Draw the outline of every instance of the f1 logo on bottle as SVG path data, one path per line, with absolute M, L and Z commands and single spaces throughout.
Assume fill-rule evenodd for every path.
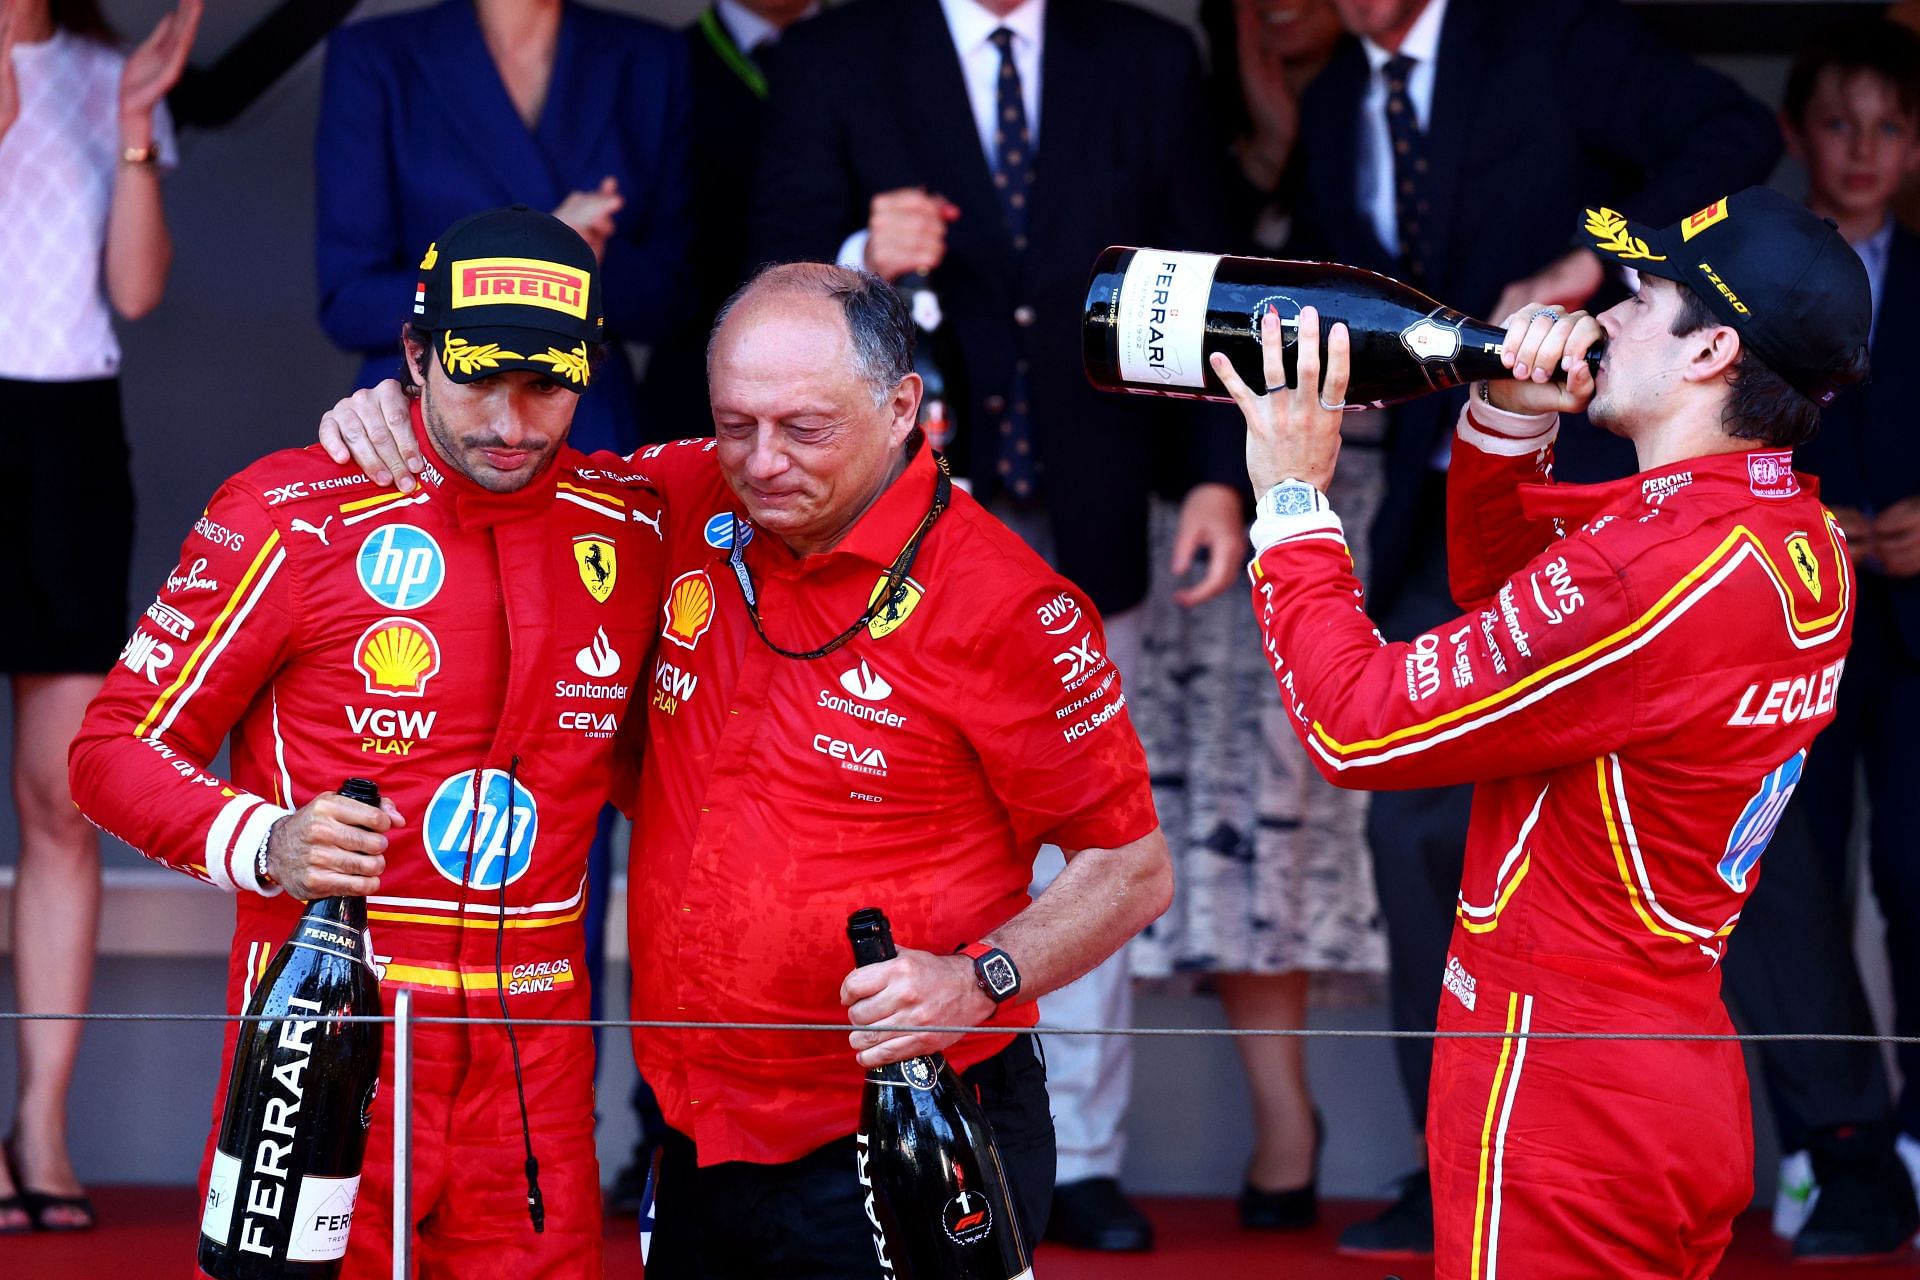
M 445 560 L 437 543 L 426 531 L 409 524 L 389 524 L 375 530 L 365 539 L 357 556 L 357 570 L 361 585 L 371 597 L 389 609 L 410 610 L 424 606 L 437 595 L 445 580 Z
M 424 830 L 426 849 L 436 869 L 451 882 L 483 890 L 495 890 L 520 878 L 529 869 L 538 826 L 537 804 L 529 789 L 499 769 L 481 771 L 476 789 L 476 770 L 467 770 L 447 778 L 436 791 L 428 807 Z M 510 807 L 512 830 L 508 831 Z

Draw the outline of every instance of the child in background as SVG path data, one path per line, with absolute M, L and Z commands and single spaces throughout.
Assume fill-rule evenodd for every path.
M 1874 893 L 1884 918 L 1898 1036 L 1920 1033 L 1920 818 L 1905 793 L 1920 757 L 1912 726 L 1920 717 L 1920 436 L 1913 431 L 1920 372 L 1911 355 L 1920 339 L 1920 239 L 1897 225 L 1890 209 L 1899 190 L 1920 168 L 1920 35 L 1880 18 L 1848 22 L 1824 32 L 1801 51 L 1790 73 L 1780 121 L 1791 152 L 1808 171 L 1808 208 L 1834 222 L 1867 267 L 1874 303 L 1871 383 L 1825 411 L 1819 436 L 1796 451 L 1796 467 L 1821 477 L 1821 495 L 1845 527 L 1861 584 L 1853 640 L 1835 723 L 1812 751 L 1800 786 L 1798 838 L 1767 853 L 1770 903 L 1750 903 L 1741 939 L 1765 971 L 1766 1000 L 1746 1010 L 1751 1022 L 1797 1022 L 1797 1030 L 1873 1030 L 1850 945 L 1854 915 L 1848 888 L 1852 834 L 1864 821 Z M 1793 1247 L 1798 1259 L 1852 1260 L 1907 1251 L 1920 1221 L 1912 1190 L 1920 1181 L 1920 1049 L 1900 1049 L 1904 1089 L 1897 1101 L 1890 1097 L 1877 1045 L 1766 1054 L 1769 1093 L 1788 1159 L 1782 1192 L 1811 1192 Z M 1856 811 L 1856 778 L 1865 771 L 1867 809 Z M 1730 956 L 1729 982 L 1737 999 L 1747 1001 Z M 1775 1222 L 1792 1227 L 1791 1211 Z

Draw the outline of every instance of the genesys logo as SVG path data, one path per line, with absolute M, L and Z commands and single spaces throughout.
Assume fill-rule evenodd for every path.
M 612 676 L 620 669 L 621 659 L 602 627 L 597 629 L 593 641 L 576 653 L 576 665 L 582 674 L 594 679 L 606 679 Z
M 814 750 L 837 761 L 843 769 L 876 777 L 886 777 L 888 773 L 888 761 L 878 746 L 865 747 L 821 733 L 813 736 L 812 745 Z
M 1044 633 L 1051 636 L 1062 636 L 1079 627 L 1082 617 L 1081 607 L 1070 593 L 1062 592 L 1036 608 L 1037 621 Z
M 230 551 L 241 552 L 245 547 L 245 539 L 243 535 L 215 522 L 204 514 L 193 524 L 194 532 L 211 542 Z

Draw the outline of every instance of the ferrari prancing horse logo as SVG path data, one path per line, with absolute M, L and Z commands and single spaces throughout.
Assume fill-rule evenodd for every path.
M 1814 556 L 1812 544 L 1805 532 L 1796 532 L 1789 537 L 1786 543 L 1790 559 L 1799 576 L 1816 601 L 1822 598 L 1822 590 L 1818 564 Z
M 613 592 L 617 577 L 617 561 L 615 546 L 604 538 L 592 535 L 584 535 L 573 538 L 573 551 L 582 583 L 598 603 L 605 603 Z

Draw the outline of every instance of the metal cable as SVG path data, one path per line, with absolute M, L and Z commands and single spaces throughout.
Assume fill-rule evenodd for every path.
M 888 1024 L 806 1023 L 607 1019 L 520 1019 L 514 1021 L 518 1027 L 579 1027 L 611 1029 L 847 1033 L 855 1030 L 893 1034 L 1128 1036 L 1148 1038 L 1228 1038 L 1267 1037 L 1317 1039 L 1415 1039 L 1773 1043 L 1839 1043 L 1920 1045 L 1920 1036 L 1817 1033 L 1545 1032 L 1465 1031 L 1315 1028 L 1261 1028 L 1095 1027 L 904 1026 Z M 285 1015 L 238 1015 L 199 1013 L 28 1013 L 0 1011 L 0 1023 L 26 1020 L 177 1023 L 276 1022 Z M 500 1026 L 503 1019 L 465 1016 L 410 1017 L 413 1025 Z M 310 1019 L 317 1022 L 395 1022 L 391 1015 L 326 1015 Z

